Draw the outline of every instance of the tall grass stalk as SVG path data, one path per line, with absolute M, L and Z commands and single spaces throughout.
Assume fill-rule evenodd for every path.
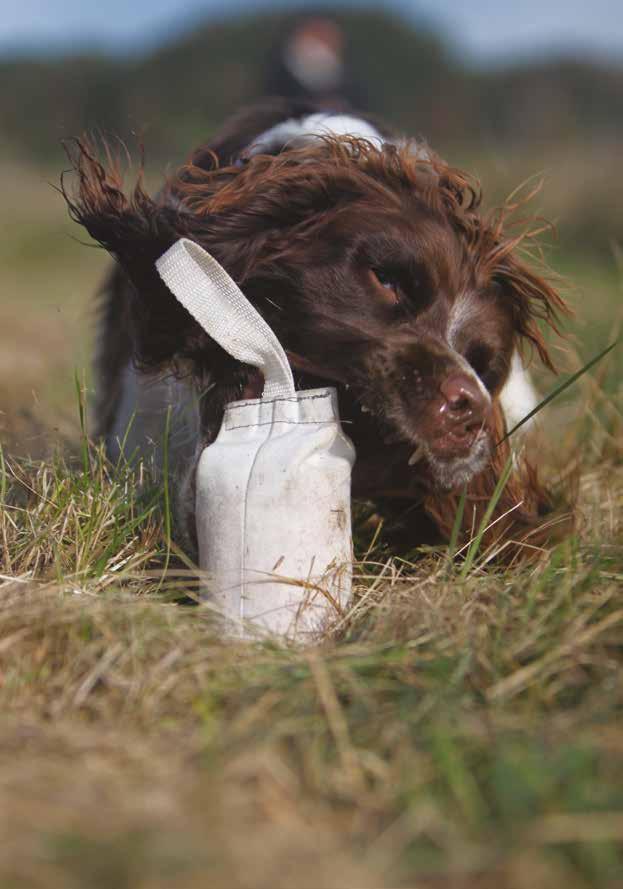
M 77 368 L 74 371 L 74 379 L 77 398 L 80 429 L 80 437 L 83 472 L 85 478 L 90 478 L 90 470 L 89 447 L 87 427 L 87 414 L 85 394 L 86 388 L 84 382 L 84 378 L 81 384 Z
M 510 429 L 503 437 L 498 444 L 500 444 L 509 438 L 526 423 L 535 416 L 564 391 L 575 383 L 594 366 L 613 350 L 619 343 L 621 339 L 617 339 L 606 347 L 563 382 L 550 391 L 546 397 L 538 403 L 536 407 L 532 410 Z
M 449 570 L 451 569 L 451 564 L 456 552 L 459 535 L 462 524 L 467 494 L 467 487 L 464 486 L 458 503 L 450 538 L 447 549 L 447 558 Z
M 513 456 L 509 455 L 486 509 L 475 535 L 468 547 L 467 551 L 459 576 L 462 581 L 471 571 L 479 551 L 483 536 L 488 528 L 494 511 L 510 477 L 513 467 Z
M 166 548 L 164 565 L 162 573 L 161 583 L 157 589 L 160 590 L 170 563 L 172 540 L 172 517 L 170 497 L 170 477 L 169 460 L 170 438 L 172 406 L 169 405 L 166 412 L 163 446 L 163 477 L 164 523 Z

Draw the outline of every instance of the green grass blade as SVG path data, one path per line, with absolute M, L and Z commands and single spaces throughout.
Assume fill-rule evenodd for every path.
M 131 416 L 129 421 L 127 425 L 122 439 L 120 443 L 119 454 L 121 459 L 122 455 L 125 459 L 126 465 L 128 462 L 127 458 L 125 458 L 126 446 L 129 435 L 134 423 L 136 416 L 136 411 L 134 411 Z
M 0 503 L 2 504 L 6 503 L 8 488 L 8 475 L 5 462 L 4 451 L 0 441 Z
M 160 591 L 163 582 L 169 566 L 171 553 L 171 538 L 172 526 L 170 496 L 169 455 L 169 444 L 172 408 L 170 404 L 167 409 L 165 424 L 163 447 L 163 476 L 164 516 L 166 543 L 165 563 L 163 567 L 161 579 L 156 592 Z
M 573 374 L 565 381 L 556 387 L 531 411 L 508 431 L 498 443 L 498 445 L 502 443 L 509 438 L 522 426 L 545 407 L 549 403 L 575 382 L 616 347 L 621 339 L 617 339 L 601 351 L 598 355 L 594 357 L 579 370 Z
M 463 518 L 467 494 L 467 486 L 464 486 L 459 500 L 455 517 L 447 550 L 447 558 L 448 566 L 450 566 L 454 557 L 456 552 L 458 539 Z
M 510 455 L 499 478 L 477 532 L 468 549 L 460 574 L 460 579 L 465 579 L 472 567 L 479 550 L 482 539 L 491 519 L 492 515 L 511 474 L 513 465 L 513 460 L 512 455 Z
M 90 479 L 90 466 L 85 404 L 84 399 L 84 388 L 81 384 L 77 370 L 73 370 L 78 402 L 79 419 L 81 432 L 81 452 L 84 476 Z

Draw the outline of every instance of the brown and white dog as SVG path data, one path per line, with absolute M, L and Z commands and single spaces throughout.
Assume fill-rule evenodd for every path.
M 338 386 L 341 416 L 357 450 L 352 495 L 378 501 L 385 508 L 403 510 L 403 531 L 411 547 L 427 539 L 432 527 L 446 537 L 453 520 L 457 493 L 467 484 L 471 507 L 464 516 L 467 530 L 482 511 L 508 456 L 508 444 L 497 446 L 506 429 L 534 407 L 534 394 L 517 352 L 527 342 L 548 367 L 552 365 L 536 321 L 554 324 L 563 302 L 552 286 L 516 255 L 521 236 L 505 234 L 503 214 L 487 217 L 480 212 L 477 191 L 466 175 L 450 167 L 428 149 L 358 117 L 322 112 L 303 104 L 268 103 L 237 116 L 172 177 L 155 198 L 149 197 L 140 183 L 126 196 L 117 166 L 110 158 L 103 165 L 86 142 L 78 142 L 72 154 L 80 182 L 76 194 L 67 198 L 73 217 L 119 261 L 104 287 L 97 362 L 97 423 L 112 458 L 118 457 L 122 441 L 126 454 L 157 455 L 168 406 L 172 407 L 171 466 L 179 478 L 178 525 L 193 535 L 193 471 L 198 454 L 217 434 L 226 402 L 260 394 L 262 382 L 255 370 L 234 360 L 212 341 L 160 281 L 153 263 L 180 236 L 193 239 L 217 258 L 272 327 L 285 348 L 301 389 L 330 383 Z M 525 537 L 547 505 L 533 474 L 517 470 L 497 510 L 510 512 L 494 533 Z

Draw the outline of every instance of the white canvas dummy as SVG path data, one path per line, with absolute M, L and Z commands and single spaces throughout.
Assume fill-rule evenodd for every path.
M 275 634 L 298 640 L 312 639 L 339 614 L 350 598 L 352 557 L 350 498 L 350 478 L 355 455 L 353 446 L 340 427 L 336 389 L 327 388 L 296 392 L 288 360 L 276 336 L 217 261 L 195 243 L 184 238 L 172 246 L 155 264 L 164 283 L 213 339 L 238 360 L 258 368 L 265 378 L 262 398 L 228 403 L 217 440 L 205 449 L 196 468 L 196 508 L 200 566 L 205 577 L 204 594 L 226 619 L 226 630 L 237 635 Z

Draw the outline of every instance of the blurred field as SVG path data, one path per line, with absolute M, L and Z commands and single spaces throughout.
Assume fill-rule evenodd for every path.
M 105 260 L 99 251 L 80 246 L 72 239 L 80 235 L 68 220 L 63 200 L 50 183 L 58 184 L 62 158 L 59 152 L 59 167 L 52 171 L 6 163 L 0 164 L 0 186 L 3 196 L 0 208 L 0 285 L 2 296 L 0 304 L 0 437 L 10 448 L 35 455 L 47 452 L 54 436 L 63 441 L 75 436 L 74 407 L 75 401 L 74 370 L 89 367 L 94 294 Z
M 163 887 L 243 889 L 398 889 L 621 889 L 623 885 L 623 703 L 622 402 L 620 350 L 552 411 L 553 470 L 580 473 L 579 533 L 528 568 L 492 568 L 484 552 L 465 579 L 438 554 L 412 564 L 391 557 L 380 542 L 366 554 L 370 536 L 359 538 L 355 605 L 334 634 L 313 650 L 280 650 L 273 645 L 222 644 L 205 612 L 178 603 L 194 582 L 179 566 L 162 582 L 166 543 L 158 494 L 138 496 L 131 473 L 110 469 L 94 447 L 86 465 L 51 456 L 55 448 L 71 458 L 80 444 L 74 374 L 88 378 L 97 285 L 107 260 L 100 251 L 80 245 L 57 192 L 58 168 L 0 165 L 0 433 L 5 463 L 0 468 L 0 828 L 0 885 L 5 889 L 159 889 Z M 548 253 L 551 265 L 569 279 L 564 290 L 577 313 L 562 364 L 573 369 L 615 337 L 621 317 L 621 276 L 616 244 L 582 243 L 573 224 L 577 214 L 607 214 L 612 226 L 622 208 L 611 196 L 619 167 L 614 149 L 604 144 L 543 152 L 477 153 L 456 147 L 446 154 L 481 177 L 493 204 L 536 171 L 547 177 L 534 209 L 558 222 L 559 240 Z

